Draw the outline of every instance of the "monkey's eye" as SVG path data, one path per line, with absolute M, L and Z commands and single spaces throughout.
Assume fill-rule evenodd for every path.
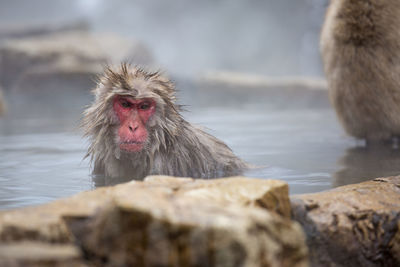
M 122 107 L 127 108 L 133 107 L 131 106 L 133 105 L 129 102 L 125 100 L 123 100 L 120 102 Z
M 139 105 L 139 109 L 144 110 L 148 110 L 150 107 L 151 106 L 149 102 L 144 102 Z

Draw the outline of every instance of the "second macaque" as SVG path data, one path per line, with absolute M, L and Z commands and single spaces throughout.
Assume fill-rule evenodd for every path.
M 176 104 L 175 90 L 173 84 L 167 79 L 158 73 L 149 73 L 138 68 L 123 64 L 118 68 L 107 68 L 94 91 L 95 101 L 84 113 L 83 125 L 91 143 L 88 150 L 88 154 L 92 159 L 94 166 L 93 173 L 112 177 L 122 177 L 132 179 L 142 179 L 148 175 L 165 175 L 200 178 L 208 178 L 232 176 L 239 174 L 249 166 L 236 156 L 226 144 L 195 126 L 186 121 L 180 114 L 180 106 Z
M 357 138 L 364 139 L 372 143 L 390 141 L 392 137 L 400 137 L 400 16 L 400 0 L 332 0 L 327 11 L 321 37 L 321 49 L 325 72 L 327 78 L 331 100 L 339 118 L 347 133 Z

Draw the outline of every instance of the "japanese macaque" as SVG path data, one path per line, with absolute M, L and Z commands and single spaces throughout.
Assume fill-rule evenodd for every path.
M 96 101 L 84 112 L 83 125 L 86 135 L 91 141 L 87 154 L 94 164 L 93 174 L 114 178 L 142 179 L 148 175 L 165 175 L 200 178 L 226 177 L 240 174 L 247 167 L 246 163 L 234 155 L 230 148 L 221 141 L 186 121 L 180 114 L 181 108 L 177 105 L 174 86 L 169 80 L 157 72 L 150 73 L 138 68 L 123 64 L 119 67 L 113 68 L 108 67 L 100 78 L 97 86 L 93 91 Z
M 321 52 L 329 88 L 330 97 L 337 114 L 347 133 L 357 138 L 366 139 L 368 143 L 376 143 L 389 141 L 394 137 L 400 137 L 400 1 L 396 0 L 332 0 L 328 9 L 321 35 Z

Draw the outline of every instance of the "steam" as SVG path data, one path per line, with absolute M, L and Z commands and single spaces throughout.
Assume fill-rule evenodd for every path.
M 272 0 L 266 1 L 218 0 L 191 1 L 183 0 L 150 0 L 146 1 L 136 0 L 117 0 L 113 1 L 97 0 L 75 0 L 71 1 L 53 0 L 37 0 L 32 7 L 30 0 L 0 2 L 0 23 L 50 23 L 71 21 L 84 18 L 89 21 L 95 31 L 105 32 L 114 32 L 144 42 L 154 54 L 157 62 L 170 73 L 186 76 L 193 76 L 206 71 L 221 70 L 269 75 L 322 75 L 318 47 L 319 33 L 327 0 Z M 26 13 L 28 5 L 30 13 Z

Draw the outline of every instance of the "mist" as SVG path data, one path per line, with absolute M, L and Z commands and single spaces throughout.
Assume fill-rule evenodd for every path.
M 73 0 L 69 1 L 55 0 L 38 0 L 34 2 L 27 0 L 6 0 L 0 2 L 0 23 L 3 28 L 9 25 L 32 25 L 63 24 L 80 20 L 87 21 L 94 32 L 113 32 L 143 42 L 153 54 L 157 66 L 177 76 L 192 76 L 211 71 L 229 71 L 251 73 L 273 76 L 302 75 L 309 76 L 321 76 L 322 72 L 318 47 L 318 39 L 327 0 L 270 0 L 266 1 L 258 0 L 243 1 L 239 0 L 212 0 L 196 1 L 174 0 L 167 1 L 159 0 L 140 1 L 118 0 L 113 1 L 97 0 Z

